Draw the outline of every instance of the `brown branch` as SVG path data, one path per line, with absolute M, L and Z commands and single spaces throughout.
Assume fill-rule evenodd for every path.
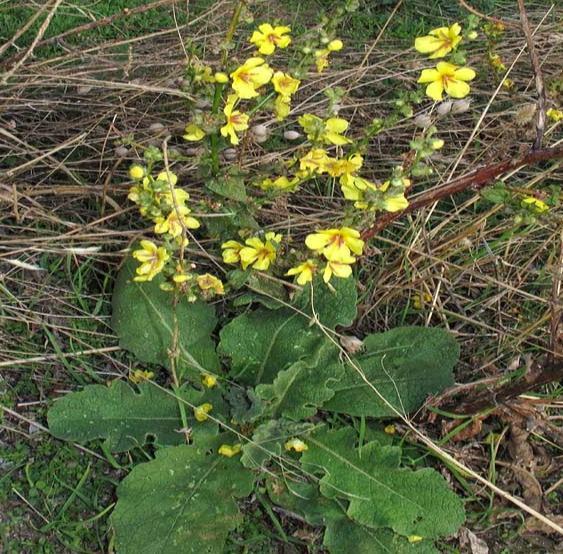
M 410 213 L 448 197 L 459 193 L 471 188 L 477 190 L 489 184 L 503 174 L 516 169 L 552 159 L 563 158 L 563 146 L 538 150 L 533 150 L 517 160 L 510 159 L 483 167 L 461 177 L 448 182 L 444 185 L 421 194 L 409 203 L 408 207 L 400 212 L 383 214 L 372 226 L 362 232 L 362 239 L 367 240 L 378 234 L 393 222 L 406 214 Z
M 473 14 L 482 19 L 490 21 L 496 24 L 503 25 L 507 27 L 515 27 L 518 25 L 510 21 L 506 21 L 496 17 L 487 15 L 484 14 L 473 7 L 467 2 L 464 0 L 458 0 L 460 5 L 468 11 Z
M 532 34 L 527 14 L 523 0 L 518 0 L 521 23 L 525 37 L 532 67 L 534 73 L 536 89 L 538 97 L 537 103 L 536 138 L 534 142 L 533 149 L 540 149 L 544 133 L 546 118 L 545 112 L 546 100 L 546 96 L 540 62 L 535 48 Z
M 560 359 L 548 367 L 540 369 L 527 375 L 523 378 L 498 389 L 486 389 L 479 393 L 475 393 L 470 401 L 455 405 L 450 407 L 453 412 L 459 414 L 475 414 L 482 411 L 499 405 L 544 385 L 554 382 L 561 382 L 563 379 L 563 359 Z

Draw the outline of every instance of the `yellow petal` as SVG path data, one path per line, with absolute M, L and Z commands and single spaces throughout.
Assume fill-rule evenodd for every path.
M 305 243 L 308 248 L 312 250 L 322 250 L 329 242 L 330 238 L 324 235 L 320 234 L 311 234 L 306 237 Z
M 451 96 L 455 98 L 463 98 L 467 96 L 470 92 L 470 87 L 467 83 L 463 81 L 459 81 L 455 80 L 456 81 L 450 81 L 446 83 L 445 89 L 447 93 Z
M 444 42 L 438 38 L 431 36 L 424 36 L 416 38 L 415 43 L 415 49 L 419 52 L 425 54 L 431 53 L 436 51 Z
M 464 81 L 469 81 L 474 79 L 476 75 L 475 71 L 472 69 L 467 67 L 463 67 L 455 71 L 454 75 L 455 79 L 461 80 Z
M 423 69 L 417 83 L 430 83 L 435 81 L 441 79 L 440 73 L 435 69 Z
M 426 88 L 426 94 L 431 98 L 436 101 L 442 101 L 443 88 L 444 90 L 443 84 L 441 80 L 437 80 L 429 84 Z

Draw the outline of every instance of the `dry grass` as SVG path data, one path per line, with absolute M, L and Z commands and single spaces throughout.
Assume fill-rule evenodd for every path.
M 0 369 L 9 388 L 30 375 L 37 387 L 37 396 L 14 398 L 15 411 L 33 420 L 36 407 L 75 385 L 127 375 L 129 361 L 120 353 L 109 325 L 111 275 L 132 241 L 144 231 L 126 197 L 128 167 L 148 144 L 159 144 L 171 132 L 170 145 L 185 157 L 173 167 L 196 203 L 205 199 L 197 172 L 197 152 L 177 138 L 186 121 L 185 95 L 178 86 L 187 59 L 180 36 L 200 46 L 207 63 L 216 61 L 224 24 L 222 16 L 231 4 L 221 0 L 189 24 L 133 39 L 107 42 L 47 59 L 27 59 L 0 92 Z M 451 329 L 462 345 L 462 357 L 457 382 L 491 384 L 541 362 L 554 351 L 553 318 L 560 301 L 563 242 L 560 207 L 531 227 L 514 227 L 512 216 L 499 207 L 483 204 L 478 193 L 469 192 L 403 219 L 377 237 L 361 264 L 362 300 L 356 334 L 407 324 L 439 325 Z M 464 439 L 445 446 L 468 465 L 556 519 L 561 461 L 561 416 L 560 385 L 553 384 L 498 411 Z M 508 65 L 519 56 L 509 76 L 516 83 L 513 92 L 502 90 L 490 101 L 497 82 L 484 71 L 475 84 L 471 111 L 439 122 L 440 135 L 447 145 L 435 161 L 435 176 L 415 184 L 414 195 L 485 164 L 523 153 L 535 138 L 533 122 L 524 113 L 535 97 L 534 81 L 521 30 L 510 26 L 499 52 Z M 421 62 L 412 49 L 383 33 L 375 48 L 341 55 L 339 65 L 304 87 L 293 113 L 321 110 L 326 101 L 323 90 L 339 84 L 349 90 L 341 112 L 355 128 L 390 112 L 396 87 L 414 89 Z M 308 190 L 295 194 L 288 202 L 265 207 L 261 215 L 271 228 L 290 233 L 296 241 L 310 228 L 339 219 L 343 202 L 328 191 Z M 402 160 L 416 131 L 411 117 L 379 135 L 370 146 L 367 170 L 376 181 L 386 179 L 390 168 Z M 536 45 L 547 83 L 561 77 L 563 35 L 554 10 L 535 33 Z M 546 183 L 560 188 L 563 177 L 556 163 L 505 174 L 501 180 L 517 190 L 546 190 Z M 484 524 L 495 531 L 485 536 L 494 552 L 501 552 L 502 542 L 497 529 L 515 529 L 514 512 L 492 500 Z M 533 466 L 527 470 L 540 488 L 540 501 L 526 498 L 525 481 L 513 467 L 521 462 L 514 449 L 525 444 L 531 449 Z M 263 151 L 260 145 L 248 145 L 245 165 L 257 167 L 278 162 L 278 153 Z M 561 125 L 546 128 L 545 144 L 561 144 Z M 135 139 L 126 156 L 116 155 L 116 144 L 131 133 Z M 526 539 L 550 551 L 557 543 L 546 534 Z M 534 27 L 551 8 L 538 4 L 529 13 Z M 474 49 L 468 63 L 483 68 L 484 50 Z M 433 298 L 420 309 L 413 309 L 413 298 L 426 292 Z M 419 423 L 437 437 L 448 432 L 425 419 Z M 524 438 L 516 438 L 525 418 L 534 422 Z M 472 491 L 482 508 L 489 500 L 487 491 Z M 517 12 L 502 11 L 497 15 L 517 21 Z M 216 244 L 202 240 L 202 245 L 216 255 Z M 476 388 L 462 385 L 457 392 L 470 395 Z M 9 416 L 9 433 L 22 422 Z

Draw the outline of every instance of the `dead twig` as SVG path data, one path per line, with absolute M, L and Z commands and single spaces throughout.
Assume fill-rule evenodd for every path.
M 521 24 L 525 37 L 532 67 L 534 73 L 536 89 L 538 97 L 537 104 L 536 129 L 536 138 L 534 142 L 533 149 L 540 149 L 544 133 L 546 119 L 545 118 L 546 95 L 540 62 L 535 48 L 532 34 L 526 10 L 524 4 L 524 0 L 518 0 L 518 4 L 520 15 Z

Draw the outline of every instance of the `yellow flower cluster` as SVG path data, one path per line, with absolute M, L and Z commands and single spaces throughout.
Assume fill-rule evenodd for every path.
M 444 92 L 454 98 L 464 98 L 470 93 L 470 87 L 467 82 L 473 80 L 476 75 L 473 69 L 466 67 L 459 67 L 451 63 L 441 61 L 432 69 L 423 69 L 417 83 L 427 84 L 426 95 L 436 101 L 442 101 Z M 462 40 L 461 27 L 457 22 L 449 27 L 441 27 L 430 31 L 427 36 L 419 37 L 415 40 L 415 49 L 420 52 L 429 55 L 429 59 L 442 58 L 456 49 Z
M 223 261 L 228 264 L 241 264 L 243 270 L 245 270 L 250 266 L 254 269 L 262 271 L 267 271 L 272 263 L 276 260 L 277 252 L 282 236 L 272 232 L 265 233 L 264 240 L 257 237 L 252 237 L 246 240 L 244 245 L 234 240 L 228 241 L 222 244 L 223 254 Z
M 329 56 L 331 52 L 340 51 L 343 47 L 343 42 L 338 39 L 334 39 L 327 44 L 326 48 L 318 49 L 314 52 L 315 58 L 315 62 L 317 70 L 319 74 L 323 72 L 329 65 Z
M 360 237 L 360 233 L 356 230 L 348 227 L 321 230 L 307 236 L 305 242 L 306 246 L 320 256 L 324 257 L 326 263 L 323 270 L 323 279 L 327 284 L 333 276 L 340 278 L 349 278 L 352 274 L 351 266 L 357 259 L 350 254 L 362 255 L 364 242 Z M 297 283 L 303 285 L 311 281 L 318 268 L 317 261 L 309 259 L 303 263 L 289 270 L 285 275 L 297 276 Z

